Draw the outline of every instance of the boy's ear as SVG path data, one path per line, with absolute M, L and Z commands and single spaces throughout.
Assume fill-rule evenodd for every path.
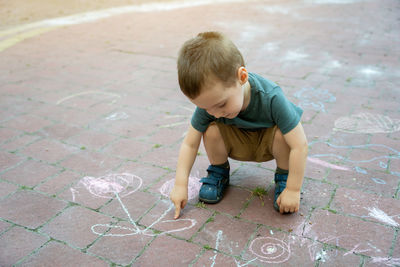
M 246 68 L 242 66 L 238 70 L 238 78 L 240 82 L 241 85 L 245 84 L 248 80 L 248 73 Z

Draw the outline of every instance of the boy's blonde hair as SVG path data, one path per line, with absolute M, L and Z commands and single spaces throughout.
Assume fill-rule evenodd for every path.
M 191 99 L 195 99 L 200 93 L 202 86 L 204 86 L 208 77 L 216 77 L 228 87 L 235 83 L 237 76 L 237 71 L 241 66 L 245 66 L 243 58 L 240 52 L 232 41 L 219 32 L 204 32 L 197 35 L 197 36 L 185 42 L 180 50 L 177 63 L 179 84 L 182 91 L 185 95 Z

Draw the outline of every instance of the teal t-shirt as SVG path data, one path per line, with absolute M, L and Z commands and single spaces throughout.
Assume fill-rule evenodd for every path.
M 283 134 L 290 132 L 299 123 L 303 110 L 292 103 L 286 98 L 281 88 L 273 82 L 254 73 L 249 73 L 249 82 L 251 86 L 251 95 L 250 102 L 247 108 L 238 114 L 238 116 L 232 119 L 222 118 L 217 118 L 207 113 L 207 111 L 197 107 L 192 117 L 191 122 L 192 126 L 197 130 L 201 132 L 205 132 L 211 122 L 215 121 L 230 125 L 234 125 L 239 128 L 247 129 L 252 131 L 265 128 L 269 128 L 277 125 Z

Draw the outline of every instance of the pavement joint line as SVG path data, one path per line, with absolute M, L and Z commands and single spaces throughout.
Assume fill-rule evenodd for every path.
M 17 266 L 24 262 L 26 260 L 30 257 L 36 254 L 40 250 L 44 247 L 49 243 L 51 242 L 51 239 L 48 240 L 43 244 L 39 247 L 35 249 L 31 252 L 26 255 L 22 258 L 17 261 L 13 266 Z

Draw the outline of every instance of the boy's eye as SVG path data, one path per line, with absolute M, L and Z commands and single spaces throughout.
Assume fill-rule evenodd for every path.
M 222 104 L 218 107 L 220 108 L 224 107 L 226 104 L 226 102 Z

